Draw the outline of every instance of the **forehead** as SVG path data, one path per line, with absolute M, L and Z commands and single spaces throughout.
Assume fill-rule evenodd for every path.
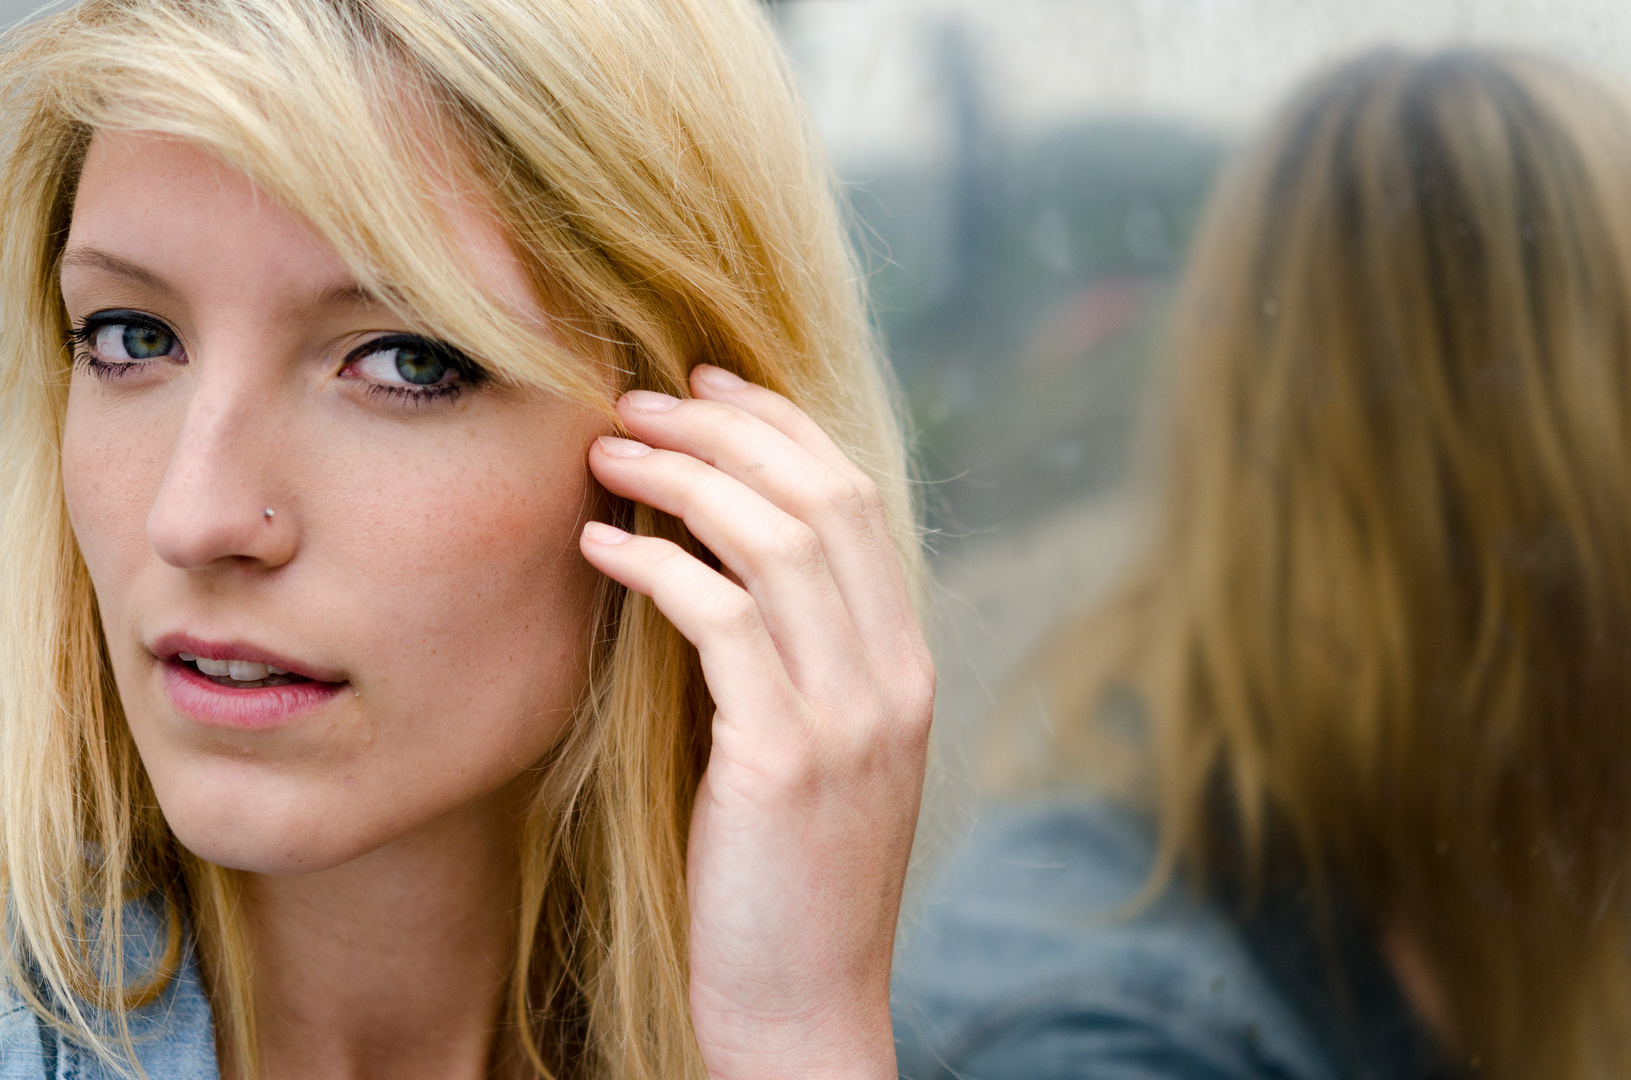
M 318 294 L 355 284 L 345 262 L 304 223 L 251 182 L 248 177 L 194 145 L 174 137 L 149 133 L 97 132 L 90 145 L 77 188 L 63 264 L 64 284 L 95 274 L 125 279 L 133 287 L 172 292 L 183 288 L 196 299 L 208 300 L 216 289 L 240 291 L 249 283 L 261 301 L 290 300 L 300 293 Z
M 345 261 L 310 226 L 237 169 L 193 143 L 171 135 L 148 132 L 98 131 L 90 143 L 77 189 L 63 265 L 64 283 L 77 273 L 129 274 L 140 269 L 168 284 L 184 281 L 209 291 L 211 285 L 253 288 L 262 301 L 294 302 L 300 298 L 365 299 Z M 473 195 L 470 183 L 454 184 L 452 164 L 444 161 L 427 168 L 426 180 L 460 266 L 489 296 L 521 314 L 540 315 L 529 275 L 507 239 L 492 207 Z

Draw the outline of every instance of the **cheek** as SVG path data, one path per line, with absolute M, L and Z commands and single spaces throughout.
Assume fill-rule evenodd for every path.
M 126 424 L 115 414 L 97 407 L 95 386 L 84 386 L 77 374 L 69 396 L 62 438 L 61 461 L 64 498 L 72 529 L 106 615 L 122 593 L 121 583 L 127 584 L 151 552 L 146 533 L 147 516 L 164 473 L 168 444 L 161 418 L 149 417 L 147 423 Z
M 462 725 L 473 715 L 500 731 L 542 713 L 568 710 L 575 704 L 584 679 L 597 574 L 578 553 L 577 531 L 593 496 L 579 440 L 557 438 L 542 445 L 549 452 L 501 450 L 440 460 L 415 470 L 381 468 L 352 508 L 345 536 L 334 537 L 348 552 L 344 561 L 353 568 L 357 601 L 370 605 L 368 655 L 383 659 L 377 671 L 390 674 L 390 685 L 358 686 L 389 694 L 403 708 L 410 708 L 408 694 L 444 727 L 453 719 L 465 738 L 472 732 Z

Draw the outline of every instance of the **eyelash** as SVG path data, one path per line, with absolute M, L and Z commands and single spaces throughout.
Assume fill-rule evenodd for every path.
M 413 388 L 370 382 L 363 387 L 365 393 L 377 399 L 390 399 L 417 407 L 423 406 L 436 401 L 455 399 L 466 387 L 465 383 L 454 383 L 431 387 Z
M 424 406 L 438 401 L 455 399 L 466 389 L 481 385 L 490 376 L 481 366 L 453 346 L 417 335 L 397 333 L 373 339 L 349 352 L 342 366 L 342 371 L 373 353 L 406 346 L 426 348 L 441 355 L 448 367 L 458 375 L 458 381 L 423 387 L 401 386 L 369 381 L 364 388 L 366 393 L 379 399 L 388 399 L 415 406 Z
M 426 387 L 397 386 L 368 380 L 363 388 L 371 397 L 416 406 L 424 406 L 437 401 L 455 399 L 465 389 L 481 385 L 489 377 L 486 371 L 455 347 L 417 335 L 407 334 L 390 334 L 368 341 L 348 354 L 342 365 L 342 371 L 373 353 L 392 347 L 415 346 L 432 350 L 444 356 L 448 367 L 458 375 L 458 381 Z M 121 363 L 102 360 L 92 351 L 91 343 L 98 331 L 109 325 L 129 325 L 151 328 L 179 340 L 173 331 L 161 321 L 134 311 L 115 310 L 93 313 L 68 331 L 67 343 L 72 350 L 76 366 L 83 366 L 98 378 L 109 381 L 123 378 L 157 360 Z

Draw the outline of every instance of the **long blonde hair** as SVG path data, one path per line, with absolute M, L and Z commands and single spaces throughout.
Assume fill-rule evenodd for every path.
M 857 286 L 832 188 L 765 16 L 748 0 L 91 0 L 10 33 L 0 60 L 0 326 L 0 858 L 12 983 L 43 1016 L 113 1058 L 130 1051 L 128 1015 L 172 979 L 187 922 L 198 934 L 222 1049 L 242 1075 L 256 1073 L 254 984 L 236 908 L 240 877 L 183 851 L 165 825 L 127 730 L 106 659 L 91 586 L 66 518 L 58 456 L 69 364 L 56 274 L 83 152 L 96 129 L 151 130 L 185 138 L 239 169 L 332 244 L 367 289 L 515 383 L 545 387 L 609 411 L 606 386 L 684 393 L 690 367 L 706 360 L 784 393 L 813 416 L 880 485 L 910 577 L 919 569 L 902 438 Z M 687 1004 L 685 837 L 706 750 L 711 707 L 693 650 L 645 599 L 608 585 L 593 626 L 593 675 L 578 717 L 540 774 L 523 847 L 524 887 L 508 1021 L 534 1071 L 543 1076 L 658 1078 L 702 1076 Z M 438 215 L 423 161 L 426 139 L 455 148 L 471 189 L 494 206 L 552 315 L 552 340 L 479 289 Z M 127 971 L 122 900 L 146 892 L 172 907 L 169 947 L 156 972 Z M 622 524 L 689 543 L 679 525 L 641 507 L 622 506 Z
M 1407 926 L 1437 986 L 1460 1058 L 1494 1080 L 1631 1076 L 1631 923 L 1627 910 L 1631 849 L 1631 113 L 1617 94 L 1553 63 L 1519 55 L 1458 50 L 1418 59 L 1394 51 L 1365 56 L 1314 82 L 1226 177 L 1204 221 L 1182 299 L 1163 494 L 1153 540 L 1118 594 L 1053 641 L 1039 670 L 1083 765 L 1116 752 L 1103 720 L 1119 689 L 1142 702 L 1160 847 L 1155 883 L 1179 869 L 1262 877 L 1283 856 L 1323 894 L 1349 889 L 1374 920 Z

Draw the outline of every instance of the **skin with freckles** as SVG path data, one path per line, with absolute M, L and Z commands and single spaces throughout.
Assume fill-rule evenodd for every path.
M 558 738 L 583 687 L 596 571 L 578 553 L 576 535 L 595 498 L 584 456 L 605 425 L 590 409 L 542 394 L 474 387 L 429 401 L 405 398 L 379 353 L 346 362 L 367 341 L 415 329 L 362 298 L 335 254 L 241 175 L 181 141 L 137 134 L 98 133 L 86 158 L 61 271 L 62 295 L 74 326 L 100 311 L 127 310 L 149 315 L 175 336 L 169 355 L 113 373 L 76 365 L 62 442 L 69 515 L 95 588 L 125 714 L 169 824 L 185 846 L 209 861 L 251 872 L 264 964 L 273 982 L 299 970 L 266 1033 L 275 1076 L 279 1026 L 325 1010 L 366 1009 L 378 986 L 413 985 L 397 945 L 414 938 L 448 946 L 425 960 L 439 984 L 494 1016 L 512 927 L 503 901 L 514 889 L 512 788 Z M 264 728 L 199 723 L 172 704 L 156 642 L 175 633 L 278 655 L 340 688 L 322 706 Z M 448 210 L 495 294 L 525 295 L 525 276 L 486 220 L 456 205 Z M 413 1052 L 458 1012 L 427 1002 L 421 1014 L 356 1025 Z M 132 357 L 129 335 L 116 325 L 91 343 L 119 360 Z M 331 946 L 340 938 L 387 963 L 341 963 Z M 295 1043 L 326 1049 L 309 1026 Z M 421 1050 L 420 1064 L 433 1069 L 441 1056 Z
M 61 278 L 71 321 L 107 308 L 155 314 L 178 336 L 186 362 L 162 361 L 109 381 L 75 370 L 62 452 L 69 513 L 97 591 L 114 670 L 132 730 L 172 827 L 192 851 L 227 866 L 267 873 L 310 872 L 341 864 L 506 783 L 551 746 L 584 680 L 588 618 L 596 574 L 576 553 L 575 535 L 592 497 L 582 458 L 604 424 L 585 407 L 539 396 L 470 392 L 422 404 L 371 395 L 368 377 L 342 378 L 341 358 L 360 341 L 409 327 L 354 296 L 324 306 L 324 291 L 355 285 L 342 263 L 300 224 L 237 174 L 175 140 L 112 134 L 94 139 L 80 183 Z M 186 722 L 167 703 L 151 644 L 178 631 L 211 641 L 252 643 L 350 687 L 317 715 L 270 730 L 247 732 Z M 483 268 L 499 280 L 522 276 L 518 265 L 488 258 Z M 91 255 L 100 252 L 148 271 L 149 281 Z M 199 243 L 199 236 L 231 232 L 234 244 Z
M 77 354 L 62 445 L 69 517 L 94 585 L 126 718 L 170 828 L 197 856 L 242 871 L 264 1078 L 523 1076 L 500 1031 L 504 985 L 515 960 L 520 805 L 583 692 L 600 573 L 645 596 L 696 649 L 716 711 L 686 849 L 690 1019 L 706 1069 L 715 1080 L 895 1076 L 888 994 L 894 928 L 920 796 L 935 681 L 878 487 L 790 400 L 706 363 L 691 368 L 688 400 L 634 389 L 616 402 L 624 439 L 596 411 L 541 392 L 500 388 L 472 361 L 366 300 L 330 249 L 241 175 L 176 139 L 101 132 L 91 141 L 60 273 Z M 450 199 L 443 209 L 486 290 L 548 326 L 508 245 L 478 204 Z M 609 493 L 675 516 L 720 560 L 717 570 L 665 538 L 630 535 L 588 516 Z

